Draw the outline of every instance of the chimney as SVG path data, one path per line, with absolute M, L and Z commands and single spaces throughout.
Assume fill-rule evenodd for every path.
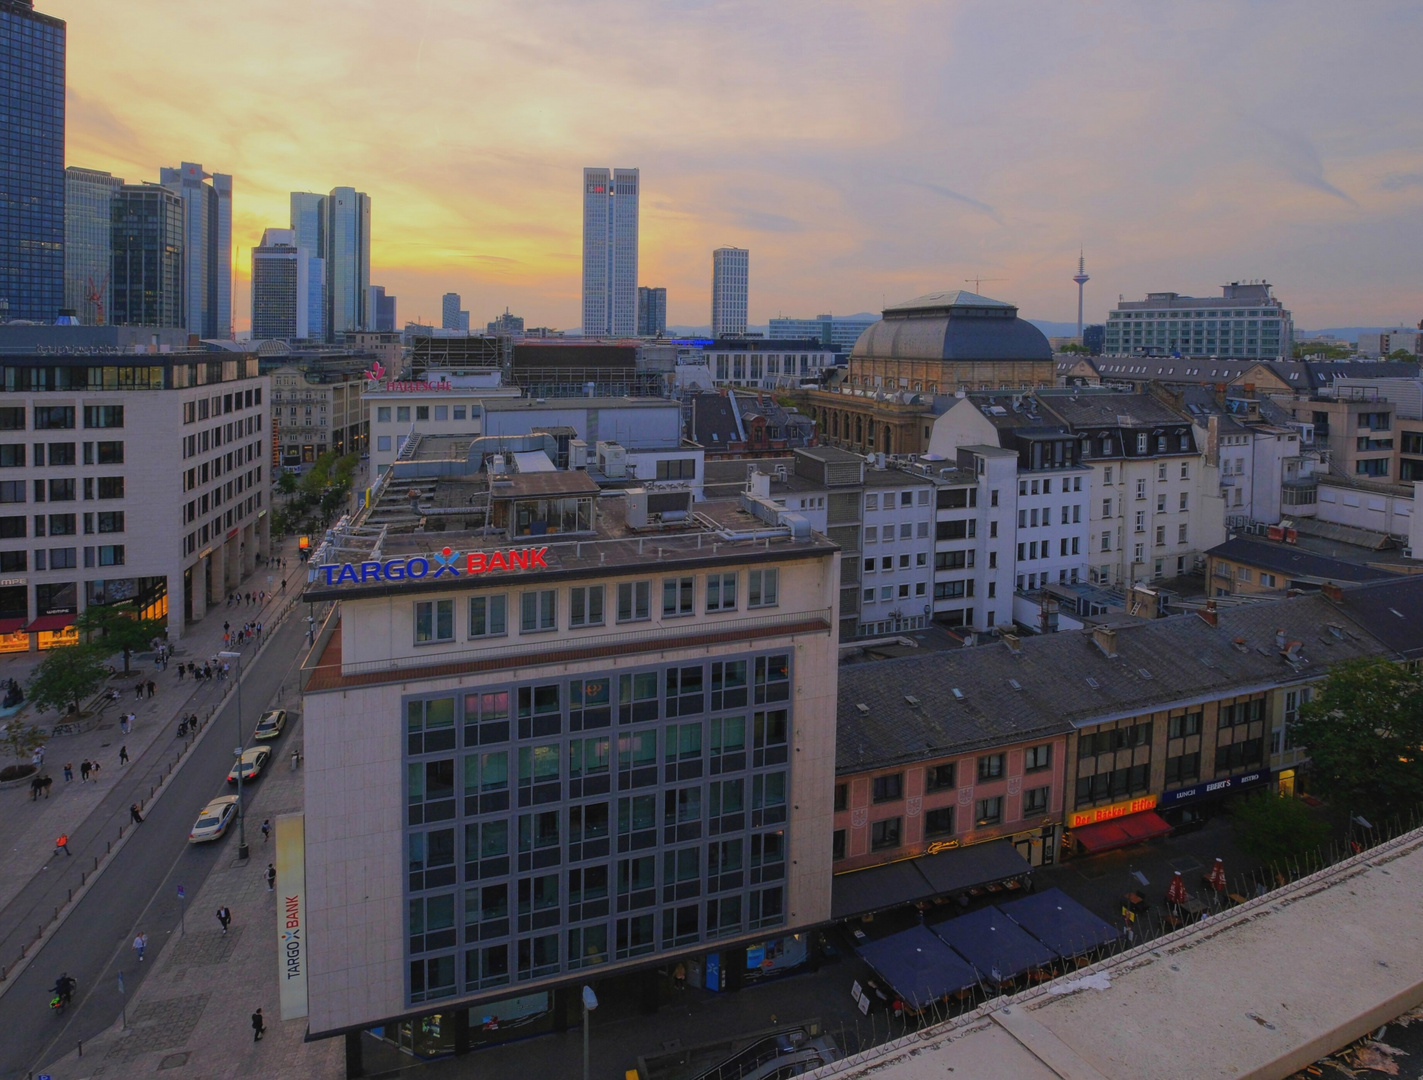
M 1209 625 L 1213 627 L 1218 627 L 1218 613 L 1216 603 L 1214 599 L 1209 599 L 1204 611 L 1198 611 L 1198 615 Z
M 1276 630 L 1275 639 L 1276 649 L 1285 650 L 1287 638 L 1284 629 L 1281 628 Z
M 1006 633 L 1001 635 L 1001 639 L 1008 647 L 1012 655 L 1017 656 L 1021 655 L 1021 639 L 1015 634 Z
M 1116 637 L 1116 630 L 1097 625 L 1092 632 L 1093 641 L 1107 658 L 1116 658 L 1117 654 Z
M 1321 585 L 1321 591 L 1325 597 L 1331 601 L 1342 604 L 1344 597 L 1342 586 L 1332 582 L 1327 582 Z

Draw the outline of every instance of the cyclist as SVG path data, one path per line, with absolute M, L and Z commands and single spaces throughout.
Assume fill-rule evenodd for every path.
M 76 980 L 65 972 L 57 979 L 52 991 L 55 997 L 53 1005 L 61 1008 L 66 1007 L 71 1003 L 73 994 L 77 987 Z

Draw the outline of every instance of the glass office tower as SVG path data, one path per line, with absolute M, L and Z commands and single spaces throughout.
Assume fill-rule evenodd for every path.
M 123 179 L 106 172 L 70 166 L 65 171 L 65 190 L 64 307 L 74 312 L 85 325 L 104 325 L 112 308 L 112 203 L 115 194 L 124 183 Z
M 113 270 L 111 280 L 113 308 L 109 321 L 116 325 L 126 324 L 159 327 L 185 327 L 184 286 L 184 205 L 180 195 L 159 184 L 122 185 L 113 199 Z

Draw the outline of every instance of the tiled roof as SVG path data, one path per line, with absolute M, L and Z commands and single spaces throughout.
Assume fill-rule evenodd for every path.
M 1358 563 L 1329 557 L 1303 549 L 1296 545 L 1234 535 L 1224 543 L 1206 551 L 1207 555 L 1265 569 L 1296 578 L 1315 578 L 1324 581 L 1357 582 L 1397 578 L 1395 574 Z

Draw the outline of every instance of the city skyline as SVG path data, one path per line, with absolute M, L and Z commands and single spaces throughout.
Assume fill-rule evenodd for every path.
M 1073 261 L 1084 244 L 1093 267 L 1085 319 L 1100 322 L 1115 297 L 1164 288 L 1198 295 L 1231 280 L 1268 277 L 1305 327 L 1413 322 L 1419 257 L 1406 237 L 1423 201 L 1423 140 L 1406 105 L 1419 89 L 1397 27 L 1417 18 L 1399 4 L 1350 13 L 1315 4 L 1261 38 L 1244 5 L 1205 4 L 1171 22 L 1129 7 L 1016 15 L 1014 9 L 842 6 L 834 18 L 805 23 L 796 4 L 752 13 L 718 4 L 674 13 L 626 4 L 607 20 L 555 4 L 542 17 L 479 7 L 333 20 L 319 2 L 295 12 L 258 2 L 235 25 L 220 12 L 155 3 L 110 10 L 69 0 L 41 0 L 39 10 L 69 20 L 68 164 L 136 177 L 179 160 L 213 161 L 236 178 L 233 311 L 246 318 L 250 247 L 285 216 L 288 192 L 351 183 L 374 200 L 372 271 L 404 298 L 402 316 L 432 322 L 449 287 L 482 298 L 477 323 L 509 306 L 539 325 L 579 325 L 580 215 L 572 180 L 588 161 L 624 161 L 643 170 L 640 277 L 670 287 L 669 324 L 704 322 L 705 250 L 726 243 L 758 250 L 758 283 L 749 321 L 760 325 L 777 312 L 866 311 L 979 274 L 1032 318 L 1073 321 Z M 524 77 L 480 81 L 448 59 L 472 43 L 521 41 L 531 27 L 556 24 L 580 30 L 534 50 Z M 123 63 L 141 41 L 169 44 L 177 74 L 234 88 L 217 109 L 163 92 L 169 77 Z M 266 80 L 270 40 L 317 34 L 323 63 Z M 656 84 L 649 120 L 625 126 L 600 102 Z M 789 33 L 807 64 L 776 62 L 761 80 L 743 81 Z M 704 85 L 670 76 L 701 54 L 717 57 L 718 78 Z M 594 60 L 609 54 L 652 56 L 654 70 Z M 1345 85 L 1317 76 L 1329 68 L 1360 72 Z M 199 44 L 213 37 L 230 43 L 217 56 Z M 1366 102 L 1371 120 L 1366 132 L 1356 122 Z

